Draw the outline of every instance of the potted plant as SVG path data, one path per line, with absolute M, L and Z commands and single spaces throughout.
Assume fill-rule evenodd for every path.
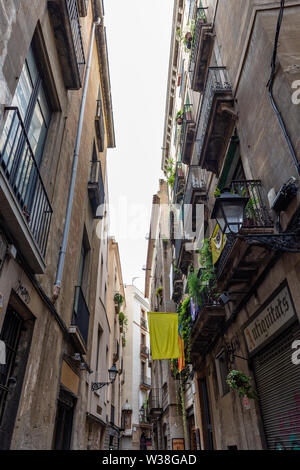
M 120 332 L 123 332 L 123 327 L 127 326 L 128 322 L 127 316 L 122 312 L 119 312 L 119 320 L 120 328 Z
M 226 381 L 229 386 L 234 389 L 238 392 L 239 396 L 248 398 L 255 399 L 257 398 L 257 394 L 255 390 L 252 388 L 251 383 L 251 377 L 247 376 L 244 372 L 237 370 L 232 370 L 228 375 Z
M 183 123 L 183 119 L 184 115 L 183 110 L 179 110 L 176 115 L 176 118 L 175 119 L 178 125 L 182 125 Z
M 184 42 L 187 49 L 191 49 L 192 45 L 193 36 L 191 32 L 189 30 L 185 35 Z

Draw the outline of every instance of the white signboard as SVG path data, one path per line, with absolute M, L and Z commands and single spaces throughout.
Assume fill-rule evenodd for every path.
M 247 344 L 249 353 L 252 353 L 267 340 L 274 335 L 277 331 L 294 317 L 295 317 L 295 312 L 290 294 L 288 289 L 286 286 L 278 293 L 277 293 L 264 309 L 259 314 L 244 330 L 245 337 Z

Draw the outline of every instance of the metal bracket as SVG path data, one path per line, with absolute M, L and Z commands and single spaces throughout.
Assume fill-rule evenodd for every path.
M 300 253 L 300 248 L 299 243 L 300 239 L 299 234 L 295 233 L 284 233 L 280 234 L 258 234 L 244 235 L 238 234 L 237 237 L 242 239 L 246 241 L 249 245 L 253 245 L 258 244 L 264 245 L 274 251 L 281 251 L 295 253 Z
M 95 391 L 100 389 L 107 385 L 108 385 L 112 382 L 93 382 L 92 385 L 92 391 Z

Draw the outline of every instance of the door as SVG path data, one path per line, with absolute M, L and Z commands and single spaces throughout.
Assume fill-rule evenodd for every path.
M 57 409 L 54 440 L 54 450 L 69 450 L 71 446 L 72 428 L 73 423 L 74 405 L 75 405 L 73 397 L 65 391 L 61 390 L 59 395 Z
M 4 450 L 9 449 L 12 437 L 20 399 L 30 346 L 33 327 L 30 321 L 24 320 L 9 304 L 4 320 L 0 336 L 1 341 L 5 342 L 6 358 L 6 365 L 0 365 L 0 449 Z
M 200 398 L 201 409 L 202 423 L 203 428 L 204 442 L 205 450 L 214 450 L 213 443 L 213 438 L 211 418 L 210 414 L 209 399 L 207 386 L 206 377 L 198 381 L 199 394 Z

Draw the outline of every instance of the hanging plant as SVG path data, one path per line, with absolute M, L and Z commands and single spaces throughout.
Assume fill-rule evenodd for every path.
M 176 115 L 176 118 L 175 119 L 178 125 L 182 125 L 183 123 L 184 114 L 183 110 L 179 110 Z
M 116 305 L 117 303 L 120 307 L 123 303 L 124 299 L 122 295 L 118 293 L 117 292 L 114 296 L 114 301 Z
M 229 386 L 234 389 L 238 392 L 239 396 L 253 399 L 257 399 L 257 392 L 252 388 L 251 383 L 251 377 L 247 376 L 244 372 L 237 370 L 232 370 L 228 375 L 226 381 Z
M 167 181 L 170 187 L 173 188 L 175 182 L 176 168 L 174 164 L 174 160 L 173 159 L 169 159 L 168 161 L 167 174 Z
M 163 289 L 164 288 L 160 287 L 156 290 L 156 295 L 160 297 L 162 297 L 163 293 Z
M 120 326 L 124 326 L 127 327 L 128 323 L 128 319 L 126 315 L 122 312 L 119 312 L 119 322 Z

